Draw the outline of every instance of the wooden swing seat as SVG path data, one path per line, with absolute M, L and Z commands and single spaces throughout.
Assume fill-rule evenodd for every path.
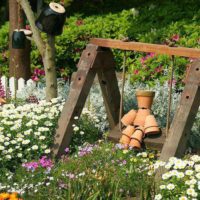
M 161 151 L 166 138 L 165 136 L 165 132 L 164 128 L 161 132 L 161 133 L 162 134 L 157 137 L 152 138 L 148 137 L 144 138 L 144 141 L 143 141 L 145 145 L 145 148 L 150 149 L 157 150 Z M 110 131 L 108 137 L 108 139 L 114 142 L 115 143 L 119 143 L 119 141 L 121 137 L 122 134 L 121 133 L 119 129 L 119 124 L 116 126 L 111 130 Z

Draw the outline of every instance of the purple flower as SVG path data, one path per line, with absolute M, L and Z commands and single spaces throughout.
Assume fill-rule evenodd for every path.
M 68 151 L 70 151 L 68 147 L 66 149 L 65 147 L 65 152 L 68 153 L 70 152 Z
M 22 166 L 25 167 L 28 171 L 32 170 L 30 171 L 35 171 L 39 166 L 37 162 L 31 162 L 27 163 L 23 163 Z
M 124 149 L 124 145 L 119 143 L 115 145 L 115 148 L 118 149 Z
M 46 155 L 45 157 L 44 155 L 39 161 L 39 163 L 43 168 L 50 169 L 53 167 L 53 163 L 52 163 L 51 159 L 47 159 Z

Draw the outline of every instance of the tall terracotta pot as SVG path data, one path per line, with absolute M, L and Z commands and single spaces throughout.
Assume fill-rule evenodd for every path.
M 136 96 L 138 104 L 138 108 L 144 108 L 151 109 L 151 108 L 155 94 L 155 92 L 151 91 L 143 90 L 140 90 L 136 91 Z
M 149 115 L 150 115 L 150 110 L 148 109 L 139 109 L 137 113 L 136 117 L 133 123 L 135 127 L 136 126 L 144 126 L 146 117 Z

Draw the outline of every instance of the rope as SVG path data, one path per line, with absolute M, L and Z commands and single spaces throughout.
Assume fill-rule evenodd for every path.
M 122 84 L 121 93 L 120 106 L 119 121 L 119 130 L 122 131 L 122 125 L 121 121 L 123 109 L 124 92 L 125 83 L 125 79 L 126 71 L 125 73 L 126 63 L 127 58 L 126 53 L 126 51 L 124 51 L 123 67 Z
M 169 135 L 170 121 L 171 108 L 172 98 L 172 85 L 174 73 L 175 57 L 173 54 L 171 58 L 172 61 L 170 73 L 169 75 L 170 79 L 169 89 L 168 96 L 168 107 L 167 116 L 166 131 L 166 137 Z

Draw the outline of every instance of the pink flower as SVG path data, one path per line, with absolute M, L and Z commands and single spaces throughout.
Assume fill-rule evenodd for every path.
M 176 34 L 172 36 L 171 39 L 171 40 L 176 42 L 179 41 L 180 38 L 178 34 Z
M 135 70 L 134 69 L 133 74 L 137 75 L 139 72 L 139 70 Z
M 161 70 L 163 70 L 161 65 L 157 67 L 156 66 L 155 71 L 158 73 L 163 71 Z
M 40 81 L 39 80 L 38 76 L 32 76 L 31 78 L 32 80 L 38 82 L 36 81 Z
M 148 54 L 148 57 L 152 57 L 151 58 L 155 56 L 155 53 L 151 52 L 152 53 Z

